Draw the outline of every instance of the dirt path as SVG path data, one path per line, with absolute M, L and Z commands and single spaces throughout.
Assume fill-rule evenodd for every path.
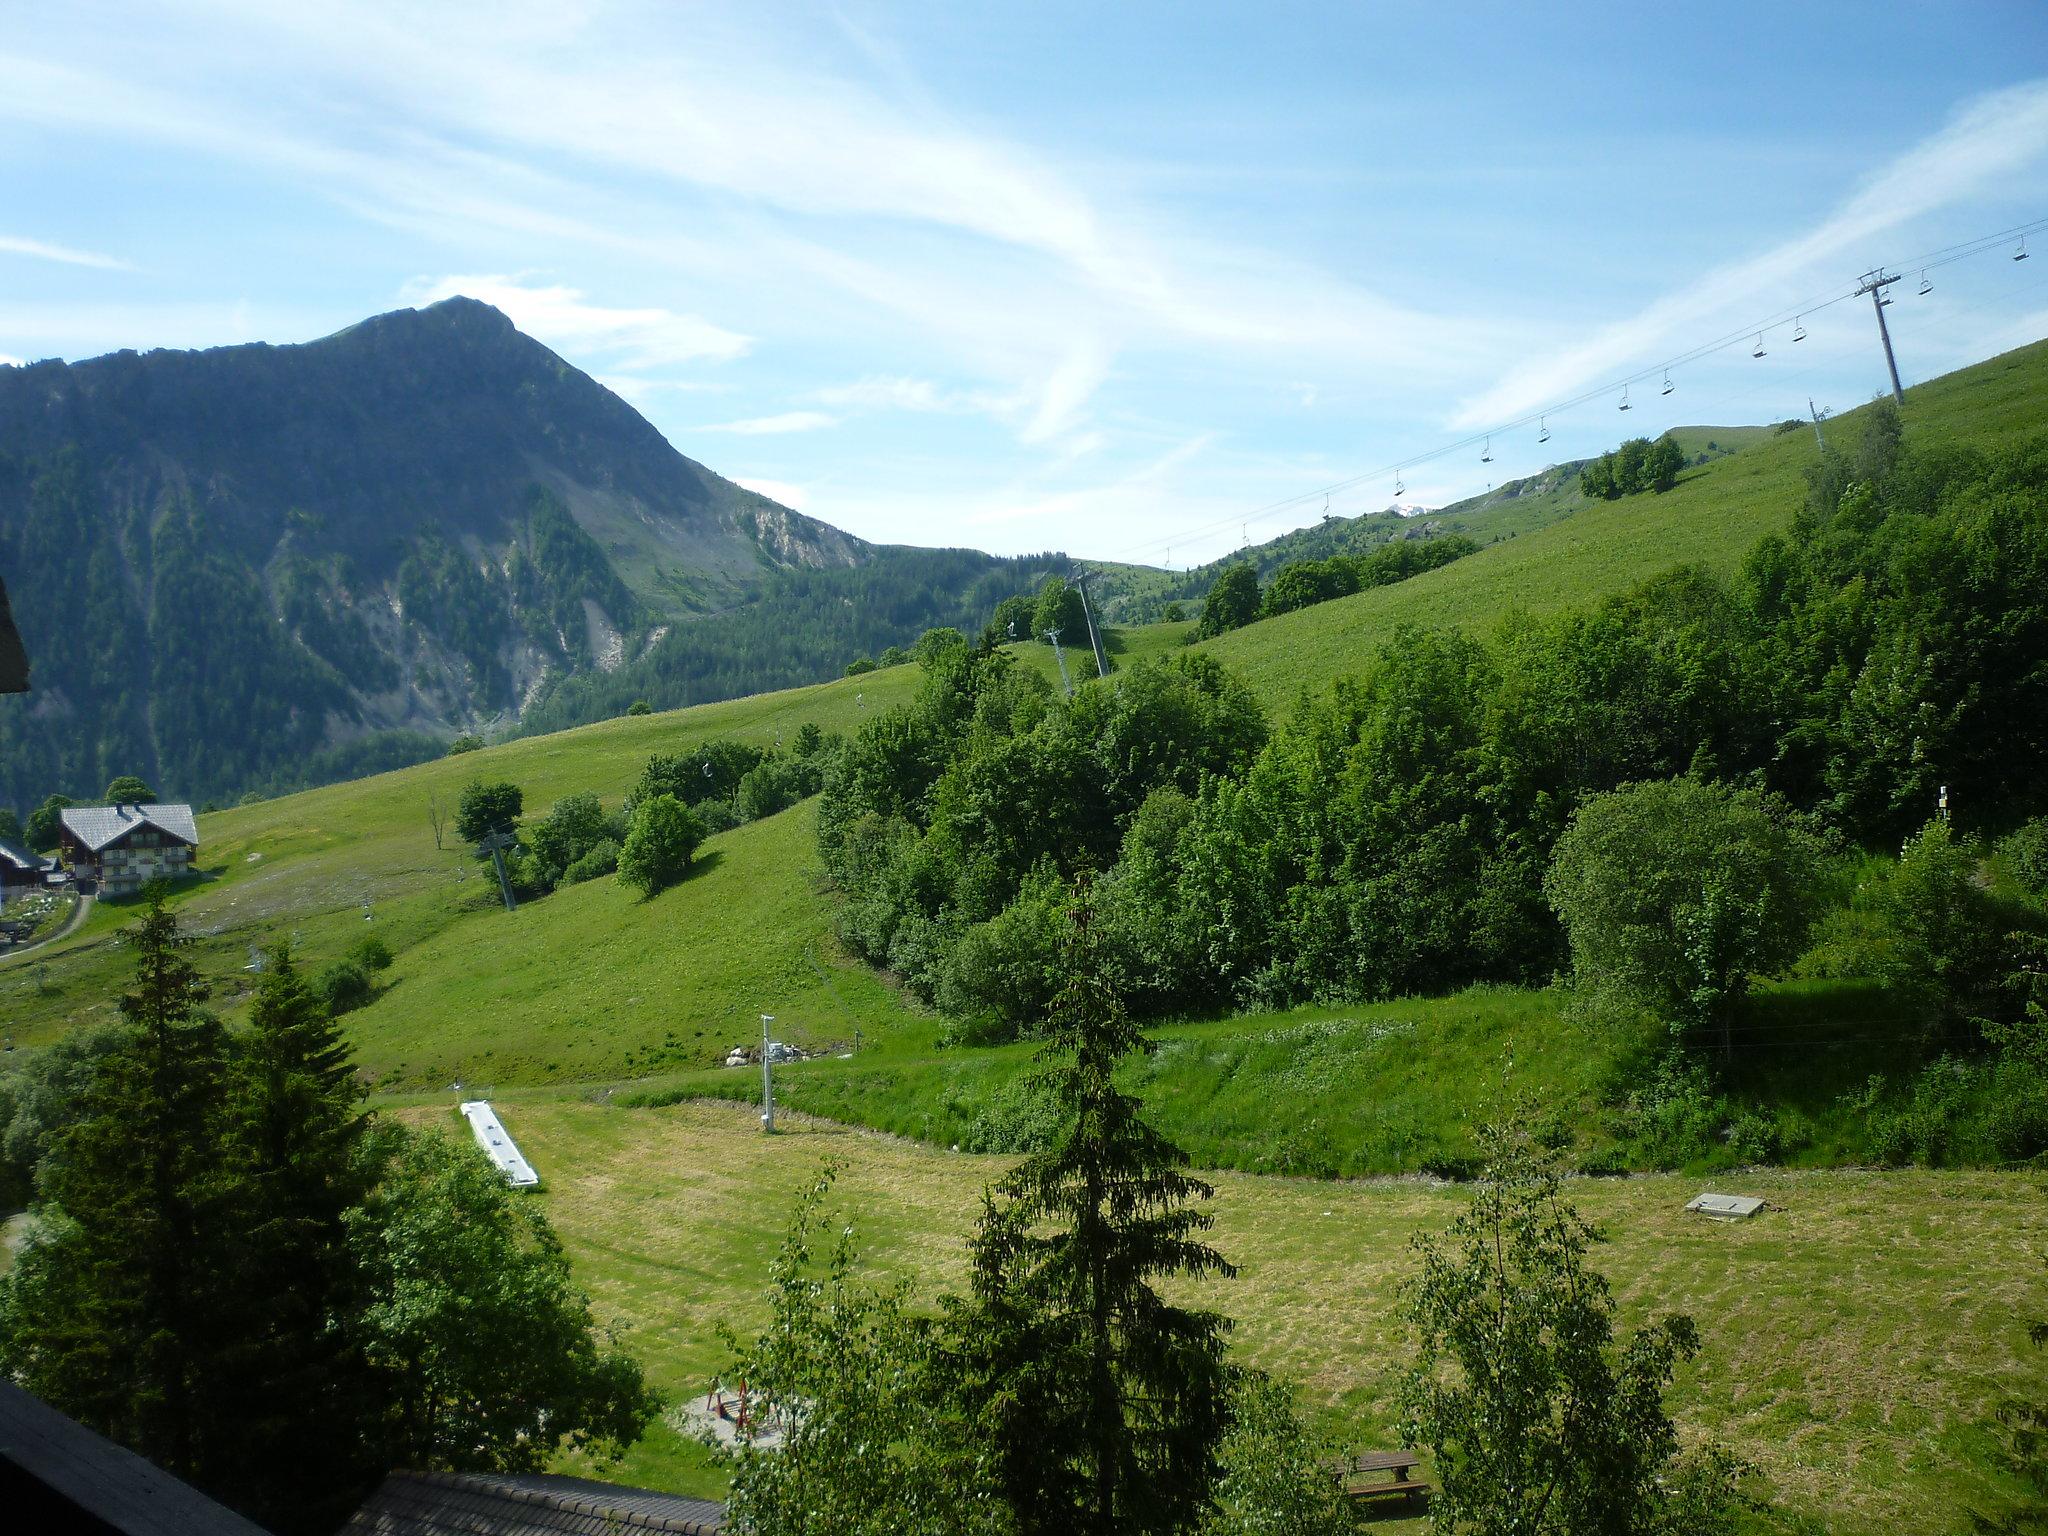
M 12 948 L 0 956 L 0 967 L 26 957 L 74 934 L 82 925 L 89 915 L 94 903 L 94 896 L 81 894 L 69 918 L 57 929 L 25 946 Z

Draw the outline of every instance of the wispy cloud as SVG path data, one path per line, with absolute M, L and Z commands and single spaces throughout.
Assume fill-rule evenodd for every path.
M 417 280 L 406 289 L 408 301 L 423 305 L 461 294 L 488 303 L 504 312 L 519 328 L 552 345 L 605 356 L 618 368 L 629 370 L 656 368 L 700 360 L 726 361 L 746 354 L 752 339 L 693 315 L 656 307 L 611 307 L 590 302 L 582 291 L 567 286 L 538 284 L 517 275 L 469 275 Z
M 695 430 L 751 436 L 791 434 L 819 430 L 838 425 L 838 417 L 819 411 L 798 410 L 767 416 L 701 426 Z
M 1987 185 L 2048 156 L 2048 79 L 1987 94 L 1966 105 L 1941 130 L 1879 169 L 1819 223 L 1755 257 L 1715 268 L 1585 341 L 1514 369 L 1485 391 L 1460 404 L 1451 425 L 1470 430 L 1513 419 L 1654 359 L 1661 351 L 1795 302 L 1878 254 L 1871 241 L 1923 215 L 1983 191 Z
M 13 255 L 94 269 L 128 271 L 134 269 L 131 263 L 112 256 L 20 236 L 0 235 L 0 255 Z
M 795 510 L 805 510 L 810 497 L 808 488 L 789 482 L 775 479 L 742 477 L 735 481 L 739 485 Z

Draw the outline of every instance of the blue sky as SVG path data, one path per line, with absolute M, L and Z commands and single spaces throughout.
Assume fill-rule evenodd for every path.
M 2048 216 L 2048 7 L 2026 2 L 1926 5 L 1106 5 L 330 4 L 13 4 L 0 34 L 0 360 L 317 337 L 371 313 L 462 291 L 484 299 L 640 407 L 689 456 L 869 539 L 1190 563 L 1320 515 L 1322 485 L 1367 476 L 1330 499 L 1347 514 L 1394 500 L 1394 466 L 1851 285 L 1865 269 Z M 1674 423 L 1755 421 L 1862 402 L 1884 384 L 1868 302 L 1817 311 L 1796 346 L 1788 326 L 1673 371 L 1674 394 L 1638 385 L 1626 417 L 1606 398 L 1549 415 L 1550 443 L 1525 426 L 1402 470 L 1406 502 L 1435 504 Z M 1904 285 L 1890 315 L 1908 383 L 2048 333 L 2048 230 L 2034 262 L 1997 252 L 1940 268 L 1926 298 Z

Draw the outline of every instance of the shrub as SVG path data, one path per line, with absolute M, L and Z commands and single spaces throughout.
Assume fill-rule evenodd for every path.
M 705 830 L 697 815 L 670 795 L 657 795 L 637 806 L 632 816 L 629 831 L 618 857 L 617 873 L 623 882 L 650 897 L 680 879 L 687 871 Z
M 1586 802 L 1558 843 L 1544 887 L 1568 934 L 1576 973 L 1587 990 L 1651 1009 L 1676 1027 L 1697 1027 L 1718 1016 L 1726 1032 L 1728 1007 L 1744 993 L 1751 973 L 1780 969 L 1798 956 L 1811 926 L 1819 866 L 1818 845 L 1759 796 L 1686 778 L 1632 785 Z
M 690 809 L 702 826 L 705 836 L 730 830 L 742 824 L 745 819 L 731 801 L 723 798 L 711 798 L 696 802 Z
M 350 948 L 348 957 L 367 971 L 379 971 L 389 968 L 393 962 L 393 956 L 387 944 L 377 935 L 365 935 Z
M 457 735 L 449 744 L 445 754 L 450 757 L 482 749 L 486 743 L 481 736 L 471 733 Z
M 653 710 L 649 702 L 643 699 L 638 699 L 631 703 L 625 713 L 629 716 L 642 716 L 651 714 Z
M 362 964 L 350 957 L 329 964 L 313 979 L 313 987 L 326 1004 L 330 1014 L 338 1016 L 366 1004 L 372 996 L 372 984 L 368 973 Z
M 462 790 L 455 827 L 457 836 L 465 842 L 476 843 L 494 834 L 515 832 L 523 809 L 523 796 L 519 786 L 508 782 L 488 783 L 474 779 Z
M 2016 883 L 2036 898 L 2048 898 L 2048 817 L 2038 817 L 2028 822 L 2002 840 L 1997 847 L 2007 872 Z
M 617 869 L 621 850 L 620 843 L 610 838 L 605 838 L 593 846 L 564 870 L 559 884 L 572 885 L 614 873 Z

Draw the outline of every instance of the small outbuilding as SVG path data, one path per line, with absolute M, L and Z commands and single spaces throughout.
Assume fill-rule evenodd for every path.
M 22 845 L 0 838 L 0 900 L 8 899 L 18 894 L 41 889 L 45 886 L 53 861 L 36 854 Z
M 115 896 L 133 894 L 156 879 L 175 879 L 191 871 L 199 843 L 196 821 L 189 803 L 156 803 L 66 808 L 60 812 L 60 855 L 82 887 L 96 887 L 100 894 Z

